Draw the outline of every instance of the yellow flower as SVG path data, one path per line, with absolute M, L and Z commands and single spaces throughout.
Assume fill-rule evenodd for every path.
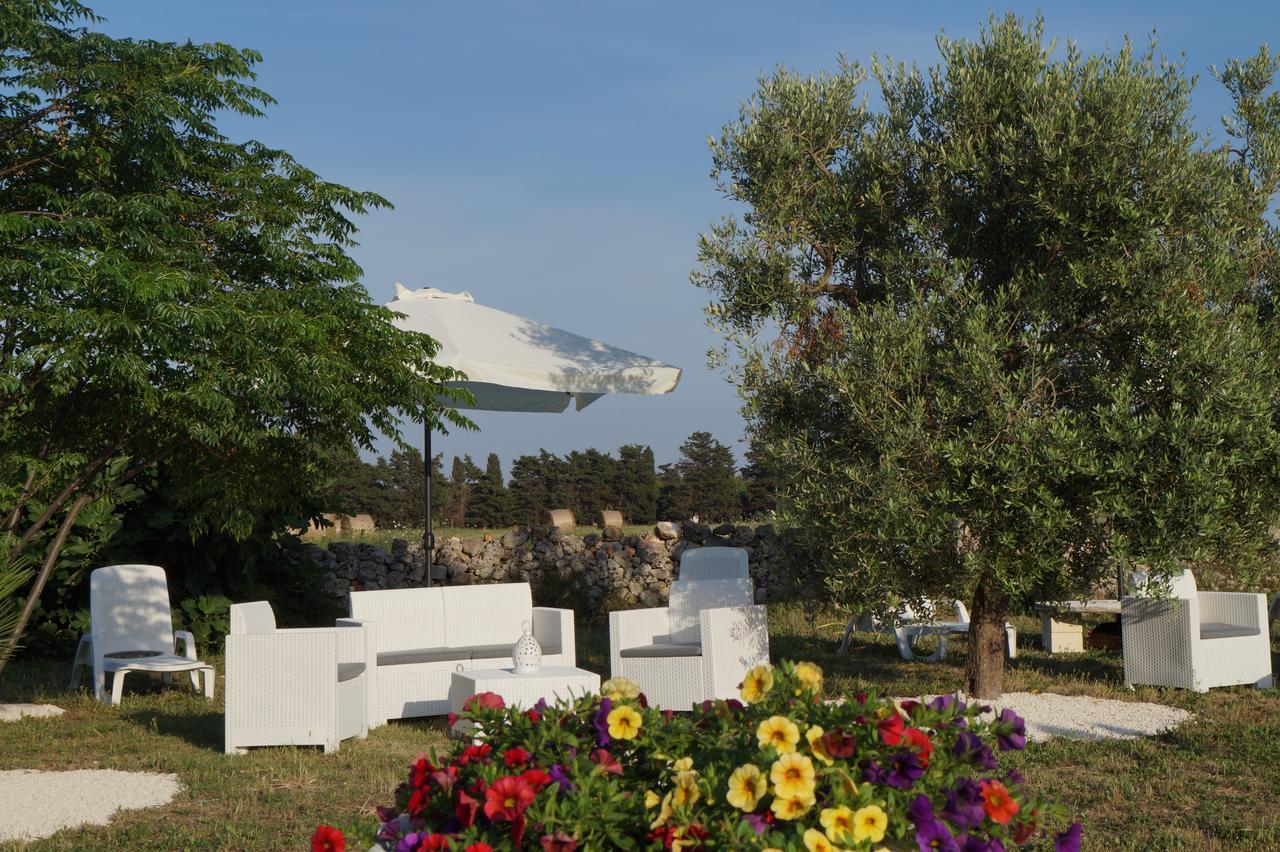
M 767 784 L 763 774 L 758 767 L 752 764 L 747 764 L 736 768 L 729 778 L 727 800 L 731 805 L 745 812 L 753 812 L 757 806 L 759 799 L 765 795 Z
M 672 806 L 672 793 L 668 792 L 661 801 L 660 811 L 653 821 L 650 826 L 651 830 L 659 828 L 669 820 L 673 813 Z
M 683 773 L 692 771 L 693 763 L 691 757 L 685 757 L 679 759 L 674 762 L 673 767 L 674 771 L 678 773 Z
M 855 841 L 859 843 L 865 840 L 869 840 L 873 843 L 877 843 L 883 839 L 888 821 L 886 813 L 877 805 L 868 805 L 857 810 L 853 816 L 853 836 Z
M 787 798 L 775 797 L 771 805 L 771 810 L 779 820 L 794 820 L 801 816 L 815 804 L 815 796 L 811 792 L 806 794 Z
M 761 748 L 773 747 L 781 754 L 794 752 L 800 737 L 798 727 L 785 716 L 773 716 L 761 722 L 757 731 L 758 741 Z
M 627 678 L 618 676 L 608 679 L 601 685 L 600 694 L 616 702 L 621 700 L 638 698 L 640 691 L 638 684 Z
M 832 841 L 838 843 L 847 842 L 853 842 L 854 828 L 854 812 L 846 806 L 824 809 L 820 815 L 820 821 L 826 832 L 826 836 Z
M 806 848 L 810 852 L 835 852 L 835 848 L 824 834 L 820 831 L 816 829 L 811 828 L 806 830 L 803 836 L 803 841 Z
M 654 791 L 649 790 L 645 792 L 645 798 L 644 803 L 646 809 L 651 809 L 659 805 L 660 799 Z
M 808 689 L 815 695 L 821 694 L 823 685 L 823 673 L 821 668 L 812 662 L 802 662 L 795 666 L 794 672 L 802 687 Z
M 608 733 L 612 738 L 620 740 L 631 740 L 637 736 L 641 728 L 642 718 L 636 710 L 629 706 L 624 705 L 613 709 L 607 716 Z
M 672 803 L 675 807 L 684 807 L 691 806 L 697 802 L 701 794 L 697 785 L 696 776 L 691 773 L 682 773 L 677 780 Z
M 774 795 L 781 798 L 789 798 L 803 794 L 813 794 L 815 783 L 815 771 L 812 761 L 806 756 L 794 752 L 781 755 L 771 766 L 770 779 L 774 786 Z
M 821 760 L 828 766 L 833 764 L 833 758 L 827 753 L 821 737 L 826 733 L 821 726 L 813 725 L 806 731 L 805 738 L 809 745 L 814 756 Z
M 774 681 L 773 673 L 769 664 L 762 664 L 753 667 L 746 672 L 741 688 L 741 698 L 747 703 L 756 703 L 763 699 L 773 687 Z

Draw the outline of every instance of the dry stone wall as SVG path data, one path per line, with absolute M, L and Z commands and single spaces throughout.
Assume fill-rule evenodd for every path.
M 623 536 L 614 528 L 580 537 L 551 527 L 514 528 L 499 538 L 446 539 L 436 544 L 434 574 L 436 580 L 454 584 L 501 582 L 531 582 L 541 603 L 571 605 L 576 611 L 601 613 L 614 609 L 665 604 L 671 580 L 678 578 L 681 554 L 692 548 L 715 545 L 743 547 L 747 550 L 758 602 L 788 597 L 794 589 L 793 573 L 785 557 L 786 548 L 772 526 L 722 525 L 714 528 L 694 522 L 659 522 L 650 533 Z M 421 545 L 397 538 L 388 549 L 374 545 L 335 541 L 326 547 L 305 544 L 302 555 L 323 571 L 326 593 L 343 598 L 349 591 L 414 587 L 426 584 Z

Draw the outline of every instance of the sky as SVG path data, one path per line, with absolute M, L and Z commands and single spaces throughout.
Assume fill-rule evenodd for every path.
M 936 62 L 936 36 L 973 37 L 990 12 L 1045 13 L 1047 34 L 1094 53 L 1118 46 L 1127 34 L 1143 46 L 1154 29 L 1163 54 L 1184 58 L 1188 72 L 1201 76 L 1192 105 L 1204 131 L 1216 131 L 1229 104 L 1208 68 L 1255 52 L 1266 39 L 1280 40 L 1280 3 L 1082 2 L 1051 4 L 792 2 L 430 2 L 406 0 L 87 0 L 111 35 L 179 41 L 220 41 L 262 52 L 258 83 L 278 101 L 263 119 L 227 118 L 224 133 L 283 148 L 327 179 L 384 195 L 395 208 L 361 217 L 354 256 L 364 269 L 364 286 L 379 303 L 394 297 L 394 283 L 473 293 L 477 301 L 674 364 L 685 370 L 678 390 L 662 397 L 612 396 L 562 415 L 475 412 L 478 430 L 435 437 L 434 452 L 483 458 L 496 451 L 507 468 L 517 455 L 648 443 L 660 464 L 676 460 L 680 443 L 694 430 L 707 430 L 741 455 L 743 426 L 735 389 L 705 356 L 720 340 L 703 315 L 709 294 L 690 285 L 698 237 L 711 223 L 736 211 L 711 181 L 707 139 L 736 117 L 761 75 L 781 65 L 811 74 L 834 68 L 840 55 L 866 61 L 874 54 L 926 65 Z M 421 448 L 421 429 L 409 423 L 408 442 Z

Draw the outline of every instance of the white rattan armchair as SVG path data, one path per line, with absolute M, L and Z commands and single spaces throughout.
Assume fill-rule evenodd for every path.
M 270 603 L 263 601 L 232 605 L 230 612 L 230 633 L 226 638 L 225 710 L 224 747 L 227 753 L 244 753 L 247 747 L 277 745 L 321 745 L 326 753 L 338 750 L 341 739 L 367 735 L 367 630 L 360 626 L 277 630 Z
M 116 565 L 95 569 L 90 576 L 90 633 L 81 637 L 72 665 L 70 689 L 79 686 L 81 668 L 91 668 L 95 698 L 119 705 L 126 675 L 133 672 L 159 673 L 167 680 L 174 673 L 189 673 L 193 689 L 199 690 L 202 677 L 204 697 L 213 699 L 214 671 L 212 666 L 198 660 L 194 639 L 189 631 L 174 631 L 166 576 L 163 568 L 149 565 Z M 112 674 L 112 689 L 108 696 L 105 686 L 107 674 Z M 182 641 L 183 654 L 176 654 L 177 641 Z
M 1127 597 L 1122 600 L 1122 634 L 1125 683 L 1131 686 L 1140 684 L 1177 687 L 1203 692 L 1213 687 L 1246 684 L 1268 689 L 1272 683 L 1270 635 L 1266 598 L 1264 594 L 1212 592 L 1198 592 L 1192 572 L 1186 571 L 1173 581 L 1172 598 Z
M 677 581 L 672 583 L 669 607 L 619 611 L 609 614 L 611 674 L 634 680 L 645 693 L 651 705 L 684 712 L 703 700 L 736 697 L 744 675 L 750 667 L 769 661 L 766 607 L 752 604 L 751 583 L 745 578 L 723 580 Z
M 679 565 L 679 580 L 684 581 L 745 578 L 750 580 L 748 552 L 743 548 L 714 546 L 687 549 L 681 555 Z

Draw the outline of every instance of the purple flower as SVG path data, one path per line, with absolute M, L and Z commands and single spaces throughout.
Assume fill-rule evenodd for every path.
M 947 793 L 946 804 L 940 815 L 952 825 L 961 829 L 975 828 L 983 822 L 985 816 L 980 786 L 973 780 L 966 778 L 958 779 L 955 787 Z
M 744 816 L 744 820 L 750 825 L 757 835 L 763 834 L 767 830 L 769 826 L 768 822 L 764 816 L 760 814 L 751 813 Z
M 889 785 L 901 789 L 908 789 L 923 775 L 924 771 L 915 753 L 911 751 L 895 753 L 890 759 L 892 767 L 886 780 Z
M 735 712 L 741 711 L 745 709 L 745 705 L 740 701 L 736 699 L 731 698 L 726 700 L 726 706 L 730 709 Z
M 935 820 L 927 822 L 923 822 L 916 825 L 916 841 L 920 852 L 930 852 L 935 849 L 941 852 L 959 852 L 959 846 L 949 829 L 941 822 Z
M 608 725 L 607 718 L 612 709 L 613 704 L 612 700 L 608 698 L 603 698 L 599 709 L 593 718 L 593 725 L 597 732 L 599 746 L 607 746 L 611 741 L 608 731 Z
M 1007 774 L 1007 780 L 1010 785 L 1022 786 L 1025 782 L 1025 777 L 1015 768 L 1011 768 Z
M 1075 822 L 1065 831 L 1055 836 L 1054 841 L 1054 852 L 1079 852 L 1081 845 L 1082 828 L 1081 823 Z
M 983 768 L 989 770 L 995 769 L 997 764 L 994 755 L 976 734 L 966 731 L 958 735 L 953 751 L 956 756 L 969 759 L 973 761 Z
M 960 848 L 962 852 L 1004 852 L 1005 847 L 999 839 L 993 838 L 985 840 L 975 836 L 969 835 L 964 838 L 964 841 Z
M 1012 727 L 1008 733 L 996 733 L 1000 751 L 1021 750 L 1025 748 L 1026 741 L 1024 720 L 1009 708 L 1003 708 L 998 716 L 998 723 Z
M 560 764 L 554 764 L 548 769 L 548 774 L 553 782 L 559 786 L 560 792 L 567 793 L 575 791 L 577 787 L 571 781 Z
M 414 832 L 407 835 L 400 839 L 395 848 L 395 852 L 415 852 L 425 837 L 427 833 Z M 921 847 L 922 849 L 927 847 Z
M 956 696 L 951 694 L 940 695 L 931 700 L 927 705 L 932 709 L 936 711 L 942 711 L 953 708 L 958 712 L 963 712 L 966 708 L 966 704 Z
M 931 822 L 935 821 L 934 812 L 932 804 L 928 797 L 923 794 L 919 794 L 908 804 L 907 815 L 909 820 L 916 824 Z
M 545 698 L 540 698 L 533 708 L 532 708 L 540 713 L 544 713 L 548 708 L 547 702 Z
M 868 763 L 863 772 L 863 779 L 869 783 L 878 784 L 887 784 L 887 772 L 875 761 L 873 760 Z

